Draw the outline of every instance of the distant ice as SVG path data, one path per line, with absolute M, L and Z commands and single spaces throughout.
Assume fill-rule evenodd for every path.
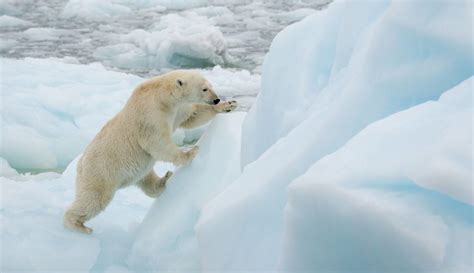
M 103 21 L 109 20 L 111 18 L 131 14 L 134 10 L 142 8 L 150 8 L 152 7 L 156 10 L 164 11 L 166 7 L 158 5 L 158 0 L 142 0 L 138 1 L 122 0 L 102 1 L 98 0 L 69 0 L 62 11 L 61 16 L 68 18 L 73 18 L 82 20 Z
M 30 22 L 25 20 L 19 19 L 19 18 L 7 15 L 4 15 L 0 16 L 0 30 L 5 30 L 19 28 L 24 28 L 34 25 Z
M 18 42 L 17 40 L 9 39 L 5 39 L 7 40 L 2 40 L 2 43 L 0 43 L 0 52 L 8 51 L 9 50 L 14 47 L 18 44 Z
M 144 0 L 91 0 L 19 1 L 5 0 L 0 3 L 0 15 L 12 16 L 32 23 L 32 25 L 4 29 L 0 34 L 0 39 L 12 41 L 2 52 L 3 56 L 16 59 L 28 57 L 38 58 L 53 57 L 59 58 L 74 57 L 84 64 L 100 61 L 108 68 L 148 77 L 156 70 L 174 68 L 179 65 L 196 68 L 210 67 L 217 63 L 225 68 L 245 69 L 257 73 L 261 72 L 260 67 L 271 41 L 276 33 L 284 27 L 326 6 L 329 0 L 305 1 L 270 1 L 266 0 L 246 1 L 194 0 L 190 1 Z M 51 29 L 64 29 L 68 32 L 60 36 L 61 44 L 52 39 L 26 39 L 23 31 L 29 27 Z M 159 20 L 168 20 L 169 22 L 158 27 Z M 45 31 L 46 35 L 51 38 L 57 35 L 50 35 Z M 193 37 L 185 37 L 191 33 Z M 221 42 L 225 40 L 225 48 Z M 173 47 L 178 47 L 174 52 Z
M 214 24 L 212 20 L 192 12 L 187 12 L 182 15 L 174 14 L 169 14 L 161 17 L 159 22 L 155 26 L 149 30 L 137 29 L 127 34 L 117 36 L 118 42 L 108 46 L 100 47 L 94 52 L 94 56 L 98 59 L 102 61 L 107 65 L 120 68 L 145 68 L 149 69 L 206 67 L 218 64 L 225 64 L 229 58 L 226 52 L 226 42 L 222 33 Z
M 3 158 L 0 158 L 0 176 L 7 177 L 18 176 L 18 172 L 10 166 L 8 162 Z
M 60 36 L 65 34 L 68 32 L 65 30 L 50 28 L 29 28 L 23 32 L 26 37 L 31 40 L 37 41 L 52 40 L 57 40 L 61 37 Z

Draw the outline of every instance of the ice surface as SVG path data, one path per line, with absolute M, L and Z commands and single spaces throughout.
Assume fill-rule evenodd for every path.
M 236 113 L 218 115 L 197 144 L 201 147 L 199 153 L 190 165 L 178 170 L 167 183 L 167 189 L 155 202 L 139 229 L 137 238 L 133 245 L 132 254 L 128 261 L 129 266 L 134 269 L 161 270 L 197 270 L 200 266 L 199 258 L 200 252 L 198 248 L 194 228 L 203 206 L 218 193 L 231 183 L 240 173 L 239 164 L 234 164 L 240 160 L 240 126 L 246 113 Z
M 262 90 L 244 122 L 242 140 L 242 175 L 205 207 L 197 225 L 198 243 L 202 247 L 201 262 L 203 267 L 218 270 L 262 270 L 298 268 L 282 260 L 284 249 L 284 209 L 287 201 L 286 192 L 292 181 L 306 172 L 309 167 L 325 156 L 336 151 L 369 124 L 403 110 L 427 101 L 438 99 L 442 93 L 452 88 L 473 74 L 471 29 L 465 27 L 471 20 L 472 2 L 381 1 L 349 2 L 342 1 L 331 4 L 329 8 L 287 28 L 277 35 L 266 58 L 263 69 Z M 445 167 L 459 176 L 453 177 L 454 183 L 469 187 L 465 180 L 473 170 L 464 174 L 462 166 L 470 166 L 472 159 L 460 156 L 461 161 L 448 161 L 459 166 Z M 436 247 L 449 241 L 433 238 L 443 234 L 443 228 L 431 219 L 431 213 L 426 214 L 420 205 L 420 218 L 425 217 L 435 224 L 432 235 L 419 235 L 420 240 L 433 239 Z M 413 269 L 450 254 L 439 249 L 434 253 L 408 265 Z M 432 181 L 427 175 L 416 182 L 440 190 L 459 192 L 456 186 L 435 186 L 437 182 L 445 184 L 445 180 Z M 462 136 L 443 139 L 445 150 L 458 147 L 453 142 L 470 139 L 472 135 Z M 404 262 L 402 258 L 384 267 L 383 262 L 377 264 L 375 255 L 373 268 L 390 268 L 394 270 Z M 456 128 L 468 127 L 470 119 L 459 120 Z M 416 147 L 426 158 L 435 154 Z M 395 153 L 392 163 L 406 160 Z M 447 204 L 444 210 L 454 212 L 454 208 Z M 369 260 L 371 255 L 361 250 L 360 255 L 366 255 Z M 407 212 L 405 207 L 399 214 L 403 216 Z M 311 246 L 297 245 L 303 249 Z M 447 34 L 446 27 L 453 31 Z M 433 264 L 442 268 L 442 263 Z M 472 231 L 472 224 L 466 227 Z M 400 248 L 410 246 L 400 244 Z
M 1 87 L 2 91 L 2 137 L 1 156 L 7 160 L 13 168 L 30 170 L 39 169 L 53 169 L 66 167 L 71 160 L 77 156 L 105 122 L 119 111 L 134 88 L 142 79 L 136 76 L 108 71 L 101 64 L 85 65 L 78 65 L 42 59 L 27 59 L 23 60 L 1 59 L 2 73 Z
M 124 259 L 128 255 L 135 231 L 153 200 L 147 197 L 137 188 L 131 187 L 123 191 L 118 191 L 113 201 L 105 211 L 91 221 L 89 225 L 94 228 L 94 234 L 89 236 L 73 232 L 64 228 L 62 224 L 62 216 L 68 205 L 72 202 L 74 191 L 75 170 L 77 161 L 75 159 L 61 176 L 56 173 L 44 173 L 37 175 L 20 175 L 0 178 L 2 194 L 0 203 L 2 211 L 0 225 L 2 236 L 2 261 L 1 268 L 2 272 L 50 272 L 54 271 L 69 272 L 101 272 L 110 266 L 125 266 Z M 162 169 L 159 164 L 157 168 Z
M 474 217 L 471 209 L 474 203 L 472 158 L 473 118 L 474 114 L 472 89 L 474 81 L 473 77 L 443 94 L 437 102 L 430 101 L 390 116 L 368 126 L 336 152 L 323 158 L 290 185 L 285 212 L 284 238 L 280 262 L 283 269 L 353 270 L 370 270 L 381 272 L 397 269 L 455 271 L 469 271 L 472 267 Z
M 187 12 L 181 15 L 177 14 L 169 14 L 161 17 L 159 22 L 150 30 L 137 29 L 127 34 L 121 35 L 117 38 L 118 42 L 113 45 L 100 47 L 94 52 L 94 56 L 108 65 L 120 68 L 136 68 L 157 69 L 178 67 L 182 68 L 189 67 L 203 67 L 212 66 L 218 64 L 224 64 L 229 60 L 226 51 L 226 42 L 222 33 L 219 28 L 215 26 L 213 21 L 204 16 L 201 16 L 193 12 Z

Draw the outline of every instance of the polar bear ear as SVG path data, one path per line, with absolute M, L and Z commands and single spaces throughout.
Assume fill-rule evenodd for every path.
M 180 79 L 178 79 L 177 78 L 176 83 L 178 87 L 182 87 L 184 85 L 184 81 Z

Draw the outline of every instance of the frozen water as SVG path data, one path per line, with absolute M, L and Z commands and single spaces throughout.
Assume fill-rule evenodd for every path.
M 138 69 L 159 70 L 165 68 L 181 68 L 204 67 L 213 66 L 217 64 L 227 64 L 228 58 L 226 51 L 226 42 L 222 33 L 214 24 L 212 20 L 192 12 L 187 12 L 182 15 L 174 14 L 169 14 L 161 17 L 159 22 L 149 31 L 138 29 L 123 35 L 118 35 L 117 42 L 109 46 L 100 47 L 94 52 L 94 56 L 109 66 L 128 69 Z
M 206 206 L 197 225 L 198 243 L 202 246 L 201 261 L 203 267 L 217 270 L 305 269 L 297 267 L 298 261 L 307 261 L 310 267 L 319 268 L 308 259 L 315 241 L 305 244 L 304 233 L 299 236 L 295 248 L 308 254 L 300 259 L 286 253 L 285 236 L 283 225 L 288 185 L 324 156 L 336 151 L 368 125 L 392 114 L 430 100 L 437 100 L 442 93 L 457 85 L 473 74 L 471 29 L 465 27 L 472 18 L 470 1 L 458 2 L 439 1 L 429 4 L 424 1 L 378 1 L 358 2 L 342 1 L 331 4 L 329 8 L 287 28 L 277 35 L 266 58 L 263 69 L 262 90 L 244 122 L 242 140 L 242 175 Z M 413 178 L 421 185 L 440 190 L 444 196 L 448 188 L 456 193 L 472 186 L 471 169 L 472 159 L 461 152 L 459 159 L 434 161 L 426 168 L 427 174 L 438 164 L 456 164 L 446 169 L 445 176 L 452 180 L 432 180 L 429 176 Z M 424 207 L 420 204 L 420 219 L 424 217 L 435 224 L 430 235 L 418 235 L 421 243 L 428 237 L 440 249 L 451 242 L 435 236 L 444 234 L 443 227 L 430 220 L 432 212 L 426 213 L 425 208 L 443 207 L 449 213 L 456 211 L 456 207 L 440 201 Z M 455 136 L 464 131 L 454 131 L 452 137 L 441 138 L 448 143 L 439 145 L 457 154 L 460 146 L 469 152 L 465 139 L 472 139 L 472 135 Z M 367 270 L 390 268 L 394 270 L 405 261 L 402 257 L 391 264 L 384 264 L 384 260 L 361 250 L 357 257 L 364 255 L 373 262 L 381 260 L 370 267 L 363 261 L 359 264 Z M 420 252 L 425 258 L 406 264 L 413 269 L 425 266 L 431 261 L 449 260 L 450 251 L 434 253 Z M 463 116 L 452 129 L 469 127 L 473 120 Z M 421 161 L 436 153 L 413 145 L 419 153 Z M 313 211 L 313 206 L 295 216 L 302 218 Z M 391 163 L 407 160 L 396 153 Z M 420 138 L 427 140 L 433 136 L 417 132 Z M 332 172 L 341 172 L 344 166 L 336 165 Z M 448 268 L 441 262 L 431 265 L 437 268 Z M 397 251 L 409 247 L 402 240 Z M 414 206 L 423 200 L 414 194 Z M 450 229 L 458 229 L 458 224 L 446 223 Z M 324 261 L 324 250 L 315 253 Z M 407 214 L 406 207 L 400 211 L 400 217 Z M 463 213 L 459 221 L 470 221 Z M 359 230 L 352 236 L 363 239 Z M 344 242 L 328 241 L 338 246 Z M 338 209 L 339 199 L 332 204 Z M 403 175 L 400 169 L 393 169 L 398 174 Z M 467 254 L 472 254 L 472 249 L 466 248 Z M 442 124 L 453 123 L 449 118 Z M 296 258 L 287 262 L 284 257 Z M 439 150 L 439 155 L 450 155 Z M 473 231 L 470 223 L 466 230 Z M 455 255 L 465 262 L 464 256 Z M 304 227 L 310 229 L 312 221 Z M 386 201 L 397 205 L 396 200 Z M 408 142 L 412 140 L 408 137 L 402 140 Z M 446 35 L 446 28 L 453 32 Z M 400 182 L 393 187 L 402 187 Z M 459 147 L 455 141 L 462 141 Z M 306 231 L 298 229 L 294 233 Z
M 336 152 L 323 158 L 290 185 L 285 212 L 284 238 L 280 262 L 283 269 L 360 270 L 388 271 L 398 267 L 413 270 L 469 271 L 472 267 L 474 217 L 471 209 L 474 203 L 472 158 L 473 100 L 472 90 L 474 81 L 472 77 L 460 85 L 444 93 L 437 102 L 430 101 L 390 116 L 367 127 Z M 359 234 L 371 234 L 366 237 Z
M 32 271 L 41 272 L 59 271 L 64 272 L 94 272 L 103 270 L 112 265 L 117 266 L 125 266 L 124 259 L 128 254 L 137 227 L 151 204 L 152 200 L 143 194 L 138 188 L 132 187 L 117 193 L 109 207 L 89 224 L 94 228 L 94 234 L 90 236 L 75 233 L 65 229 L 62 224 L 62 214 L 73 199 L 76 159 L 59 178 L 57 173 L 43 173 L 39 175 L 25 175 L 5 177 L 0 177 L 0 181 L 2 189 L 1 206 L 2 211 L 0 225 L 2 236 L 2 272 Z
M 65 168 L 70 161 L 78 155 L 102 125 L 120 109 L 134 88 L 142 79 L 137 76 L 108 71 L 100 64 L 84 65 L 69 64 L 43 59 L 29 59 L 21 60 L 1 59 L 2 73 L 1 87 L 2 91 L 2 140 L 1 155 L 16 169 L 33 171 L 38 170 L 51 170 Z
M 47 28 L 30 28 L 22 33 L 31 40 L 37 41 L 50 40 L 58 40 L 60 36 L 65 34 L 67 32 L 66 30 Z
M 0 15 L 13 16 L 32 23 L 31 27 L 53 29 L 66 29 L 66 33 L 60 33 L 60 43 L 53 40 L 36 40 L 22 34 L 26 26 L 2 29 L 0 36 L 1 41 L 9 40 L 18 42 L 2 49 L 1 56 L 13 58 L 34 57 L 38 58 L 51 57 L 74 57 L 84 64 L 104 60 L 105 65 L 117 66 L 117 60 L 111 63 L 110 58 L 114 55 L 104 56 L 108 53 L 96 49 L 102 47 L 106 47 L 119 53 L 122 58 L 127 57 L 131 64 L 119 63 L 118 67 L 111 68 L 145 76 L 156 74 L 156 71 L 150 71 L 150 62 L 159 55 L 152 48 L 132 42 L 127 46 L 119 40 L 139 29 L 149 44 L 156 45 L 165 40 L 180 44 L 180 40 L 161 37 L 165 34 L 182 34 L 187 32 L 173 30 L 155 29 L 157 23 L 164 18 L 178 18 L 185 17 L 191 24 L 196 21 L 187 17 L 192 12 L 213 22 L 214 28 L 221 32 L 226 43 L 226 53 L 232 57 L 232 62 L 220 62 L 211 59 L 211 63 L 222 63 L 226 67 L 241 68 L 254 72 L 259 72 L 263 58 L 275 34 L 287 25 L 308 15 L 313 11 L 326 6 L 329 0 L 306 1 L 272 1 L 268 0 L 244 1 L 192 0 L 193 1 L 141 0 L 25 0 L 20 1 L 5 0 L 0 3 Z M 219 46 L 214 42 L 209 42 L 214 49 L 206 51 L 210 54 L 222 49 L 222 37 L 219 37 Z M 201 28 L 197 37 L 215 37 L 217 30 L 207 33 Z M 194 67 L 209 66 L 209 59 L 205 62 L 193 62 Z M 202 58 L 203 48 L 198 53 L 194 58 Z M 206 41 L 200 41 L 201 46 Z M 148 57 L 148 62 L 142 61 Z M 134 56 L 137 60 L 130 60 Z M 116 46 L 117 42 L 123 45 Z
M 6 15 L 2 15 L 1 17 L 0 15 L 0 29 L 2 30 L 15 29 L 20 28 L 24 28 L 28 27 L 32 25 L 32 23 L 25 20 L 20 19 L 16 17 Z
M 18 174 L 18 172 L 10 166 L 8 162 L 3 158 L 0 158 L 0 167 L 1 173 L 0 171 L 0 176 L 6 177 L 17 176 Z
M 72 199 L 76 160 L 72 162 L 61 176 L 56 173 L 19 175 L 12 167 L 30 169 L 52 169 L 67 165 L 109 117 L 121 107 L 134 87 L 143 78 L 133 75 L 108 71 L 101 64 L 77 65 L 85 60 L 80 55 L 46 60 L 29 59 L 21 60 L 2 59 L 2 117 L 1 186 L 2 271 L 18 270 L 117 272 L 165 271 L 200 272 L 242 271 L 321 272 L 333 271 L 386 272 L 471 272 L 474 239 L 473 196 L 473 116 L 472 1 L 393 1 L 339 1 L 280 32 L 274 41 L 263 65 L 262 90 L 242 125 L 243 113 L 219 115 L 200 140 L 201 152 L 191 165 L 177 170 L 163 195 L 154 202 L 134 187 L 119 191 L 109 207 L 89 223 L 96 231 L 89 237 L 64 230 L 61 225 L 61 215 Z M 273 29 L 276 17 L 266 1 L 246 1 L 242 4 L 175 10 L 179 17 L 190 12 L 212 19 L 224 35 L 228 53 L 238 49 L 258 64 L 258 54 L 238 46 L 244 40 L 251 47 L 264 44 L 258 38 L 262 29 Z M 224 64 L 202 72 L 226 98 L 237 97 L 245 100 L 257 93 L 259 76 L 247 71 L 229 69 Z M 78 16 L 60 27 L 44 25 L 16 13 L 24 6 L 0 4 L 0 11 L 34 23 L 39 32 L 66 29 L 88 19 Z M 287 22 L 306 16 L 313 7 L 297 0 L 299 10 L 285 10 L 286 4 L 275 5 Z M 127 8 L 140 15 L 161 14 L 138 6 L 152 1 L 117 0 L 106 2 Z M 122 36 L 140 27 L 151 36 L 154 26 L 123 28 L 116 32 L 97 22 L 95 36 L 110 32 Z M 203 128 L 190 132 L 178 131 L 174 140 L 181 144 L 192 142 L 203 132 Z M 226 25 L 245 25 L 246 31 L 229 35 Z M 161 174 L 172 167 L 159 162 L 154 168 Z M 7 37 L 26 36 L 25 29 L 8 32 Z M 23 45 L 9 42 L 9 55 Z M 130 17 L 112 14 L 106 22 Z M 245 12 L 252 14 L 244 18 L 228 16 Z M 63 11 L 46 5 L 45 10 Z M 147 46 L 133 45 L 141 50 Z
M 369 123 L 388 114 L 430 99 L 436 99 L 443 92 L 472 74 L 472 42 L 470 29 L 462 26 L 468 25 L 472 18 L 467 2 L 458 1 L 454 4 L 449 4 L 445 1 L 438 1 L 432 5 L 447 9 L 442 13 L 437 14 L 430 8 L 424 8 L 424 12 L 413 14 L 420 4 L 414 0 L 406 3 L 382 1 L 368 1 L 361 5 L 353 3 L 337 3 L 300 23 L 292 25 L 277 35 L 265 62 L 262 90 L 258 97 L 256 106 L 249 113 L 244 125 L 242 162 L 243 166 L 254 160 L 279 139 L 285 136 L 305 119 L 307 123 L 312 122 L 314 137 L 319 138 L 318 145 L 308 144 L 316 149 L 328 149 L 332 143 L 336 147 Z M 303 63 L 308 65 L 308 69 L 300 69 Z M 291 46 L 292 54 L 286 53 Z M 295 40 L 308 42 L 294 43 Z M 446 28 L 451 29 L 447 35 Z
M 103 125 L 109 119 L 120 110 L 133 90 L 143 79 L 138 76 L 106 70 L 101 64 L 77 65 L 77 60 L 72 58 L 56 59 L 27 59 L 22 60 L 0 59 L 2 70 L 2 79 L 0 83 L 2 103 L 1 118 L 2 144 L 0 148 L 0 154 L 16 170 L 34 172 L 48 170 L 60 170 L 65 168 L 73 158 L 77 156 Z M 212 83 L 218 95 L 225 99 L 240 99 L 243 111 L 250 106 L 251 99 L 259 90 L 260 76 L 244 70 L 234 71 L 223 69 L 217 66 L 211 70 L 201 70 L 202 74 Z M 203 129 L 191 131 L 178 131 L 173 138 L 179 144 L 194 142 L 200 135 Z

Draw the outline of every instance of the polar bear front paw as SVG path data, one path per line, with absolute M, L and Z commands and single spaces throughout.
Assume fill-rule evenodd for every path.
M 221 103 L 215 106 L 215 111 L 219 113 L 226 112 L 230 112 L 235 110 L 238 106 L 238 105 L 237 101 L 233 100 L 231 101 L 229 101 Z
M 180 166 L 189 164 L 195 157 L 197 154 L 199 150 L 199 147 L 197 146 L 193 146 L 191 149 L 185 152 L 182 152 L 182 153 L 179 159 L 179 160 L 174 164 Z

